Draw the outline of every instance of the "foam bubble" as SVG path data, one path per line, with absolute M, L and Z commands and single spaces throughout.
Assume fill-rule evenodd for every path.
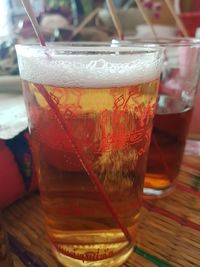
M 121 53 L 115 48 L 116 52 L 111 55 L 106 53 L 93 55 L 85 53 L 78 53 L 74 55 L 69 53 L 59 53 L 59 50 L 53 53 L 52 52 L 52 48 L 49 53 L 50 57 L 44 53 L 44 50 L 36 53 L 36 49 L 32 51 L 26 48 L 24 52 L 24 47 L 17 47 L 19 69 L 22 79 L 38 83 L 64 87 L 83 87 L 96 88 L 111 87 L 131 85 L 148 82 L 158 78 L 160 74 L 161 60 L 160 61 L 154 53 L 137 53 L 133 54 Z

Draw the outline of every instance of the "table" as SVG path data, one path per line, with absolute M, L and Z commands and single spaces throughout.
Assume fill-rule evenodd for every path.
M 141 212 L 138 236 L 137 234 L 136 246 L 128 262 L 123 265 L 123 267 L 148 267 L 159 266 L 163 267 L 172 266 L 189 267 L 200 266 L 200 156 L 185 156 L 183 162 L 180 173 L 176 190 L 169 196 L 162 199 L 150 201 L 144 201 L 144 206 Z M 45 233 L 43 223 L 43 216 L 38 193 L 34 193 L 18 201 L 4 211 L 4 217 L 10 241 L 12 254 L 15 267 L 23 267 L 27 266 L 36 267 L 60 267 L 52 255 Z

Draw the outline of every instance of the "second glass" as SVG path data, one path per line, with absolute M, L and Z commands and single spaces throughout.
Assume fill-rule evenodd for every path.
M 132 43 L 139 43 L 153 45 L 157 45 L 165 48 L 165 57 L 161 76 L 161 80 L 159 88 L 159 94 L 154 122 L 150 147 L 149 151 L 147 167 L 144 184 L 144 196 L 147 198 L 162 197 L 168 195 L 175 187 L 177 178 L 182 160 L 186 140 L 189 128 L 197 88 L 199 80 L 200 66 L 200 40 L 189 38 L 159 38 L 158 40 L 146 39 L 132 39 Z

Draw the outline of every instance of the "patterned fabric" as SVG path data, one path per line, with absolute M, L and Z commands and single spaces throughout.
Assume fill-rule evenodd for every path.
M 12 152 L 16 161 L 17 164 L 25 186 L 26 190 L 29 190 L 31 184 L 33 172 L 32 169 L 32 157 L 28 141 L 28 135 L 27 131 L 23 131 L 15 137 L 11 139 L 5 141 L 6 144 Z
M 37 188 L 37 181 L 34 167 L 33 166 L 32 156 L 29 141 L 29 135 L 27 129 L 11 139 L 7 140 L 0 140 L 0 185 L 0 209 L 1 209 L 9 205 L 19 198 L 23 197 L 27 193 Z
M 0 140 L 0 209 L 1 209 L 5 207 L 13 202 L 17 199 L 23 196 L 24 190 L 25 190 L 23 182 L 12 152 L 9 150 L 4 141 Z

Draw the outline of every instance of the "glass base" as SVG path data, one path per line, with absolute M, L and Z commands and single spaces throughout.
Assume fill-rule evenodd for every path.
M 167 196 L 172 193 L 175 189 L 175 183 L 173 184 L 169 187 L 162 189 L 164 188 L 160 189 L 148 188 L 144 187 L 143 192 L 143 198 L 145 199 L 149 199 L 162 198 Z
M 88 267 L 86 266 L 95 267 L 117 267 L 122 265 L 129 257 L 133 251 L 133 250 L 132 246 L 131 248 L 129 247 L 126 252 L 123 251 L 120 253 L 111 258 L 103 259 L 105 260 L 91 261 L 81 260 L 70 257 L 67 256 L 59 252 L 54 248 L 53 247 L 53 252 L 58 261 L 64 266 L 69 267 Z

